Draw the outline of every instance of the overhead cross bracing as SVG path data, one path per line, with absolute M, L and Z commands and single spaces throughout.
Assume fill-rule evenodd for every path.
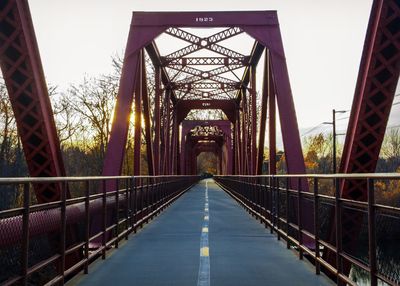
M 170 88 L 175 91 L 178 99 L 233 99 L 238 96 L 238 91 L 245 86 L 242 80 L 245 67 L 249 65 L 249 60 L 251 57 L 252 45 L 254 41 L 239 27 L 202 30 L 204 29 L 177 28 L 173 27 L 168 29 L 154 41 L 160 51 L 161 63 L 171 77 Z M 242 50 L 245 50 L 246 55 L 244 55 Z M 175 50 L 177 46 L 179 49 Z

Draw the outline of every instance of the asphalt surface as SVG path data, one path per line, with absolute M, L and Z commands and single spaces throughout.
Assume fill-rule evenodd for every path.
M 162 214 L 147 225 L 104 261 L 97 262 L 89 267 L 89 275 L 80 275 L 72 281 L 68 285 L 138 285 L 142 286 L 169 285 L 177 286 L 204 285 L 208 283 L 213 286 L 236 285 L 250 286 L 255 285 L 335 285 L 323 275 L 318 276 L 314 274 L 314 268 L 307 262 L 299 261 L 293 252 L 287 250 L 282 242 L 277 241 L 276 236 L 270 234 L 268 230 L 251 216 L 209 178 L 207 182 L 208 188 L 208 247 L 206 255 L 209 256 L 209 268 L 201 268 L 209 272 L 209 282 L 199 281 L 199 265 L 200 259 L 204 254 L 200 240 L 204 231 L 205 198 L 206 180 L 202 181 L 186 193 Z

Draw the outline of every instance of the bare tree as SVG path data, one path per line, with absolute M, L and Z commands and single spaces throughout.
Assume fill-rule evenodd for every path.
M 14 123 L 14 117 L 11 106 L 5 86 L 1 84 L 0 89 L 0 122 L 2 131 L 0 136 L 1 140 L 0 147 L 0 175 L 4 174 L 5 167 L 9 161 L 10 151 L 12 143 L 12 131 Z
M 384 172 L 395 172 L 400 170 L 400 130 L 392 128 L 386 134 L 382 145 L 380 157 L 381 157 L 378 162 L 377 171 Z
M 398 129 L 394 129 L 394 128 L 387 132 L 387 133 L 384 139 L 384 140 L 381 151 L 382 156 L 388 158 L 400 158 L 400 130 Z

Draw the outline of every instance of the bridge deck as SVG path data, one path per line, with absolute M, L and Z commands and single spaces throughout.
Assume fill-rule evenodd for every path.
M 131 238 L 126 244 L 112 254 L 107 260 L 97 263 L 89 269 L 90 275 L 82 275 L 71 281 L 70 285 L 175 285 L 216 285 L 220 286 L 229 285 L 333 285 L 326 277 L 315 275 L 312 266 L 305 262 L 301 262 L 291 251 L 286 250 L 283 244 L 277 241 L 275 236 L 270 234 L 262 225 L 252 218 L 233 200 L 211 180 L 207 180 L 209 207 L 209 230 L 208 234 L 209 250 L 209 259 L 202 260 L 202 280 L 198 281 L 200 261 L 200 242 L 201 234 L 204 229 L 205 195 L 206 181 L 202 181 L 181 197 L 164 213 Z

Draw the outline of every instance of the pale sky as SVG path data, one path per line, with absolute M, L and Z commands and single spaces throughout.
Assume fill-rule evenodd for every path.
M 45 72 L 48 83 L 59 86 L 59 91 L 65 90 L 69 83 L 80 82 L 85 74 L 92 76 L 109 72 L 111 68 L 111 56 L 124 51 L 130 24 L 132 11 L 188 11 L 259 10 L 277 10 L 283 39 L 293 94 L 300 128 L 312 127 L 322 122 L 331 120 L 331 112 L 332 108 L 349 110 L 351 106 L 372 0 L 262 0 L 212 0 L 193 1 L 189 0 L 112 0 L 30 0 L 30 6 Z

